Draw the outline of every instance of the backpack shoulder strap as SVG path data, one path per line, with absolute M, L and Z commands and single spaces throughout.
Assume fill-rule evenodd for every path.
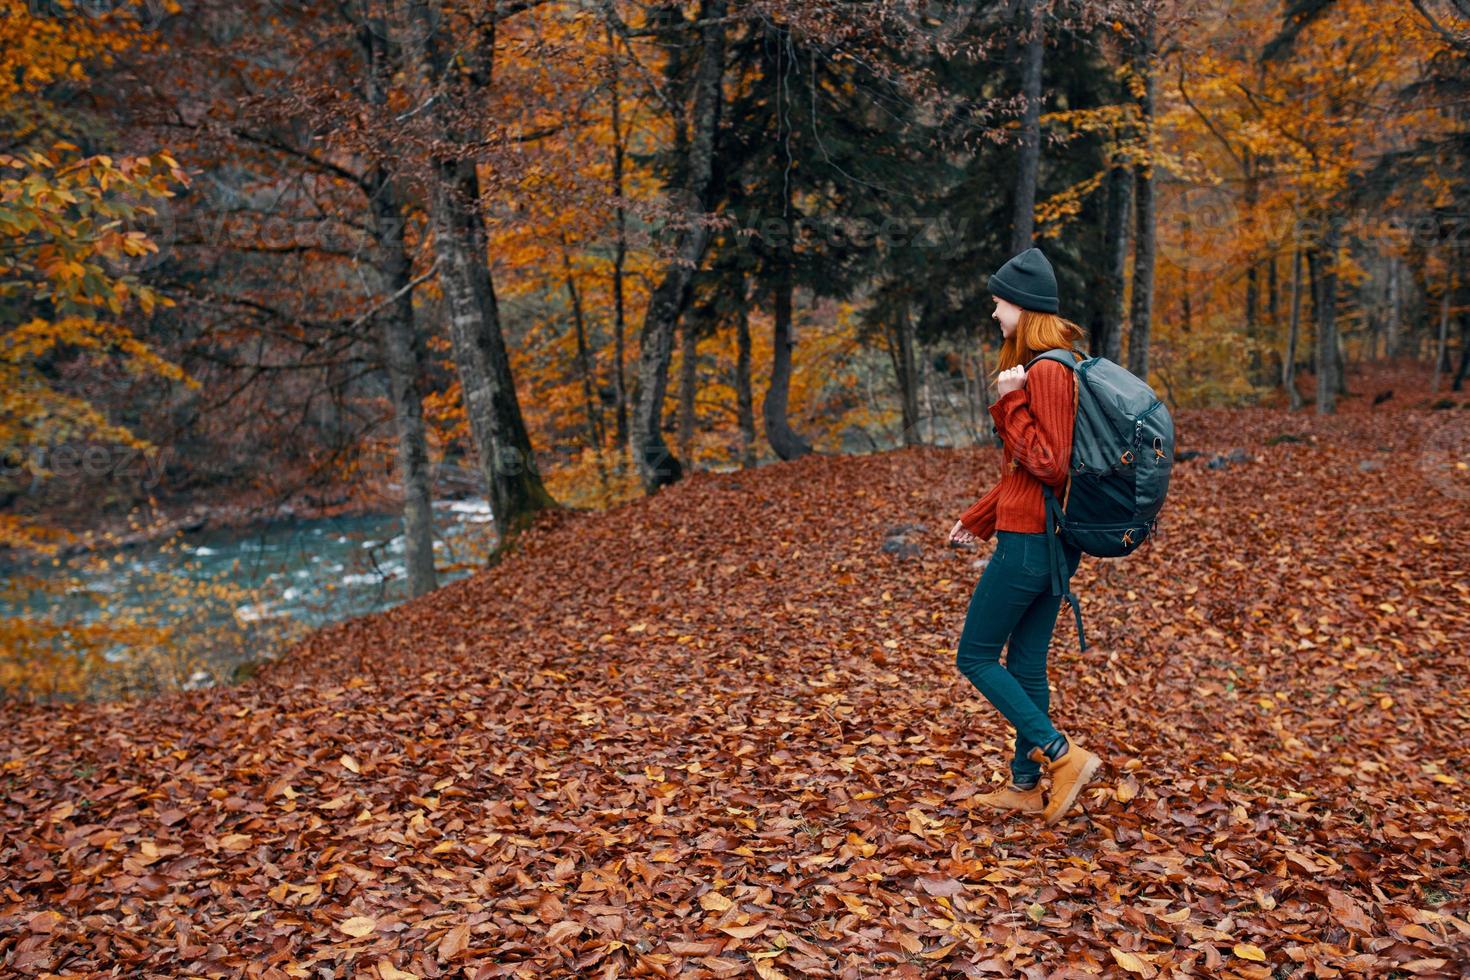
M 1077 370 L 1079 363 L 1088 359 L 1087 355 L 1077 348 L 1073 347 L 1069 353 L 1060 348 L 1054 348 L 1041 352 L 1027 362 L 1026 366 L 1028 370 L 1039 360 L 1055 360 Z

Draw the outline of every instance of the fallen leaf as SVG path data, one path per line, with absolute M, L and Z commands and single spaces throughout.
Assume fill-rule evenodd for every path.
M 734 926 L 720 926 L 719 930 L 737 939 L 747 939 L 752 938 L 764 932 L 769 923 L 763 922 Z
M 449 930 L 440 942 L 437 953 L 439 961 L 443 962 L 452 959 L 467 948 L 470 930 L 468 925 L 462 924 Z
M 337 924 L 337 928 L 342 932 L 354 938 L 362 938 L 372 933 L 376 928 L 376 919 L 366 916 L 355 916 Z
M 1265 962 L 1267 959 L 1265 952 L 1257 946 L 1247 943 L 1238 943 L 1233 946 L 1233 954 L 1240 958 L 1252 961 L 1261 962 Z
M 1110 951 L 1116 962 L 1122 969 L 1147 977 L 1152 977 L 1156 975 L 1157 969 L 1133 953 L 1114 947 L 1110 947 Z
M 554 946 L 562 943 L 580 934 L 583 928 L 583 924 L 573 920 L 564 920 L 551 926 L 546 933 L 546 941 Z
M 717 891 L 709 891 L 700 896 L 699 901 L 700 907 L 706 911 L 719 913 L 727 910 L 735 904 Z

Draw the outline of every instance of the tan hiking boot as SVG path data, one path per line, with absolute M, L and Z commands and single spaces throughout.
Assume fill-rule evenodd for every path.
M 1012 782 L 993 792 L 972 796 L 971 801 L 976 804 L 994 808 L 1014 810 L 1022 812 L 1041 812 L 1044 808 L 1043 792 L 1040 780 L 1029 790 L 1020 789 Z
M 1102 764 L 1101 758 L 1082 747 L 1069 737 L 1067 752 L 1055 760 L 1049 759 L 1039 746 L 1034 748 L 1028 753 L 1029 758 L 1045 766 L 1051 775 L 1051 790 L 1043 815 L 1045 824 L 1053 824 L 1069 811 L 1083 787 L 1088 783 Z

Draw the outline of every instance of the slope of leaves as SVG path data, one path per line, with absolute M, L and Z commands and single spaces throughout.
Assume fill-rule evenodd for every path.
M 1180 464 L 1157 539 L 1126 560 L 1084 559 L 1076 577 L 1090 648 L 1081 653 L 1065 606 L 1053 640 L 1053 717 L 1109 763 L 1072 814 L 1055 826 L 967 807 L 968 796 L 1005 775 L 1010 730 L 954 669 L 954 646 L 978 572 L 976 554 L 943 547 L 944 533 L 996 470 L 990 450 L 911 449 L 869 456 L 810 458 L 743 473 L 706 474 L 602 514 L 549 514 L 501 566 L 391 610 L 318 631 L 247 687 L 187 692 L 140 704 L 0 707 L 0 962 L 17 974 L 115 968 L 125 975 L 465 977 L 569 975 L 1458 976 L 1470 965 L 1467 663 L 1466 486 L 1427 468 L 1432 411 L 1366 411 L 1331 417 L 1223 410 L 1179 413 L 1180 446 L 1205 454 Z M 879 550 L 892 526 L 920 523 L 921 556 L 904 560 Z

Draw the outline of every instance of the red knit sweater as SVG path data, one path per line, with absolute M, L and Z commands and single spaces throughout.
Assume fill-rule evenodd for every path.
M 1048 483 L 1061 501 L 1070 464 L 1075 413 L 1076 383 L 1073 370 L 1055 361 L 1043 359 L 1027 371 L 1024 386 L 999 398 L 988 408 L 1003 442 L 1003 467 L 1001 481 L 959 517 L 964 527 L 983 541 L 990 538 L 996 530 L 1036 533 L 1047 530 L 1041 481 Z

